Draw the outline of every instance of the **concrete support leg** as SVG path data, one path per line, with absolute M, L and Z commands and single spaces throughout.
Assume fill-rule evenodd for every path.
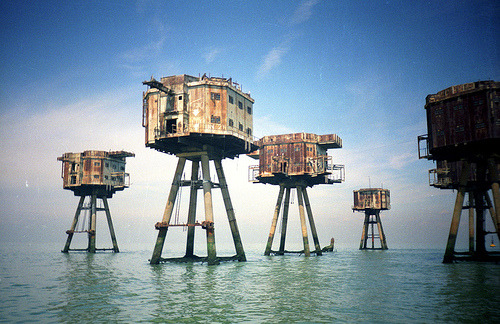
M 307 213 L 308 215 L 309 223 L 311 230 L 312 235 L 315 246 L 316 255 L 322 255 L 322 253 L 317 233 L 314 220 L 313 215 L 308 196 L 306 187 L 304 187 L 303 192 L 303 196 Z
M 450 229 L 448 240 L 443 261 L 443 263 L 449 263 L 453 262 L 455 245 L 456 243 L 456 238 L 460 221 L 463 205 L 466 188 L 467 181 L 469 177 L 470 169 L 470 165 L 468 161 L 464 161 L 462 171 L 460 178 L 459 186 L 453 214 Z
M 375 215 L 378 228 L 379 235 L 381 243 L 381 247 L 383 250 L 387 250 L 388 248 L 385 235 L 380 217 L 380 212 L 378 211 Z
M 169 224 L 178 191 L 183 170 L 186 162 L 186 158 L 180 157 L 178 162 L 174 177 L 166 206 L 164 212 L 162 222 L 167 225 Z M 151 264 L 155 264 L 159 263 L 168 227 L 160 227 L 156 243 L 154 249 L 152 257 L 150 261 Z
M 72 224 L 68 233 L 68 235 L 65 246 L 62 252 L 67 253 L 69 252 L 70 245 L 74 234 L 82 208 L 84 203 L 85 197 L 86 196 L 81 196 L 79 202 Z
M 488 210 L 492 219 L 493 225 L 494 223 L 496 233 L 498 234 L 499 229 L 498 228 L 499 224 L 496 223 L 496 213 L 490 197 L 487 191 L 485 194 L 485 198 Z
M 303 189 L 301 186 L 297 186 L 297 193 L 299 208 L 299 212 L 302 231 L 303 242 L 304 248 L 304 254 L 306 257 L 310 256 L 310 252 L 308 239 L 307 228 L 305 217 L 304 205 L 303 198 Z
M 91 197 L 91 213 L 89 230 L 88 235 L 89 241 L 88 248 L 88 252 L 93 253 L 97 252 L 96 251 L 96 225 L 97 213 L 96 198 L 97 198 L 95 193 L 93 193 Z
M 280 189 L 273 217 L 270 231 L 266 247 L 264 254 L 265 256 L 269 256 L 271 252 L 272 246 L 273 241 L 277 224 L 281 207 L 282 202 L 285 189 L 284 185 L 280 185 Z
M 476 209 L 476 249 L 475 254 L 476 258 L 481 259 L 485 258 L 487 254 L 486 252 L 485 241 L 484 217 L 485 206 L 484 203 L 484 193 L 481 191 L 476 191 L 474 194 L 475 205 Z
M 193 225 L 196 220 L 197 196 L 198 188 L 196 184 L 198 179 L 199 167 L 199 160 L 193 160 L 192 163 L 191 184 L 190 191 L 190 199 L 188 213 L 188 224 Z M 195 226 L 188 226 L 187 233 L 187 237 L 186 250 L 185 257 L 190 257 L 194 256 L 194 248 Z
M 113 246 L 113 252 L 118 253 L 119 251 L 118 247 L 115 233 L 114 228 L 112 222 L 111 216 L 107 199 L 106 197 L 102 197 L 102 199 L 104 206 L 107 219 L 107 221 L 112 242 Z
M 241 238 L 237 224 L 233 206 L 230 197 L 229 192 L 222 165 L 221 159 L 215 159 L 214 162 L 219 182 L 220 188 L 222 192 L 223 199 L 227 214 L 233 240 L 238 259 L 241 262 L 246 261 L 246 258 L 242 243 Z
M 472 193 L 468 192 L 469 204 L 469 218 L 468 222 L 469 230 L 469 251 L 471 254 L 474 253 L 475 249 L 475 243 L 474 216 L 474 199 Z
M 208 265 L 214 265 L 219 263 L 216 257 L 216 253 L 215 238 L 213 222 L 214 221 L 213 214 L 212 195 L 211 191 L 212 185 L 210 177 L 209 166 L 209 159 L 207 154 L 202 154 L 201 159 L 203 178 L 204 203 L 205 207 L 205 220 L 208 225 L 206 229 L 207 245 L 207 261 Z
M 362 250 L 367 248 L 367 240 L 369 228 L 369 222 L 370 216 L 368 212 L 365 212 L 365 216 L 364 221 L 360 245 L 359 249 Z
M 289 207 L 290 203 L 291 189 L 290 187 L 286 187 L 285 190 L 285 199 L 283 209 L 283 216 L 282 221 L 281 234 L 279 250 L 278 254 L 283 256 L 285 249 L 286 236 L 288 217 Z

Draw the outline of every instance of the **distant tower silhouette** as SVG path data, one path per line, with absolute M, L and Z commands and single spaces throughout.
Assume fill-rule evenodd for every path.
M 390 210 L 390 193 L 388 189 L 374 188 L 370 188 L 366 189 L 354 190 L 354 202 L 353 211 L 365 212 L 365 216 L 361 240 L 359 250 L 371 249 L 380 249 L 384 250 L 388 249 L 387 244 L 380 217 L 380 210 Z M 375 238 L 380 239 L 380 247 L 375 248 Z M 378 234 L 374 231 L 377 224 Z M 371 248 L 368 243 L 369 239 L 371 239 Z
M 281 255 L 285 253 L 302 253 L 306 256 L 310 256 L 310 252 L 304 206 L 307 213 L 315 248 L 314 252 L 318 255 L 322 253 L 306 188 L 319 184 L 328 184 L 339 183 L 344 180 L 344 165 L 331 165 L 331 157 L 327 155 L 327 149 L 342 148 L 342 141 L 336 134 L 320 135 L 305 133 L 290 134 L 266 136 L 256 142 L 259 150 L 249 155 L 254 158 L 259 158 L 259 166 L 250 166 L 251 181 L 265 184 L 278 185 L 280 188 L 267 244 L 264 255 L 274 254 Z M 296 189 L 301 224 L 304 250 L 299 251 L 285 251 L 285 245 L 291 189 Z M 272 251 L 272 245 L 284 194 L 285 198 L 283 206 L 282 224 L 280 246 L 278 251 Z
M 61 252 L 69 252 L 70 250 L 83 251 L 94 253 L 98 250 L 111 250 L 114 252 L 119 252 L 108 203 L 107 198 L 111 198 L 115 192 L 123 190 L 129 186 L 130 181 L 128 173 L 125 173 L 125 157 L 134 157 L 133 153 L 122 151 L 109 152 L 103 151 L 88 150 L 81 153 L 65 153 L 62 157 L 58 157 L 58 161 L 62 161 L 62 168 L 63 188 L 73 191 L 75 195 L 80 197 L 79 203 L 70 229 L 67 231 L 68 237 L 64 248 Z M 112 242 L 114 248 L 96 248 L 96 227 L 97 211 L 105 211 Z M 88 237 L 88 246 L 84 249 L 70 249 L 73 236 L 76 233 L 87 233 Z M 80 219 L 82 210 L 90 211 L 89 220 Z M 101 200 L 105 207 L 97 207 L 97 199 Z M 84 204 L 86 196 L 90 198 L 88 204 Z
M 249 94 L 242 92 L 240 85 L 229 79 L 203 76 L 197 77 L 186 75 L 163 77 L 159 82 L 153 79 L 142 83 L 150 87 L 143 95 L 143 125 L 146 129 L 146 146 L 178 157 L 178 162 L 162 221 L 154 225 L 159 232 L 150 263 L 154 264 L 167 261 L 206 261 L 210 265 L 229 260 L 247 261 L 241 240 L 222 165 L 222 158 L 234 158 L 241 154 L 249 153 L 257 147 L 253 143 L 253 107 L 254 101 Z M 223 199 L 237 255 L 230 257 L 216 257 L 214 215 L 212 204 L 212 188 L 221 188 Z M 188 227 L 185 257 L 161 258 L 168 228 L 175 226 Z M 190 201 L 186 223 L 171 223 L 171 218 L 180 186 L 190 186 Z M 207 244 L 207 257 L 194 256 L 194 226 L 200 226 L 206 230 Z M 200 223 L 195 221 L 198 189 L 203 189 L 205 220 Z M 186 160 L 190 160 L 192 164 L 191 180 L 181 180 Z M 214 162 L 219 183 L 211 182 L 209 160 Z M 202 180 L 198 177 L 201 162 Z
M 429 171 L 430 185 L 442 189 L 458 190 L 443 262 L 450 263 L 455 260 L 500 261 L 500 252 L 486 249 L 486 235 L 493 234 L 500 240 L 500 192 L 499 188 L 500 152 L 500 82 L 490 81 L 479 81 L 471 83 L 456 85 L 426 97 L 426 110 L 428 135 L 418 136 L 419 157 L 437 161 L 437 168 Z M 465 252 L 455 252 L 455 246 L 461 215 L 464 208 L 469 210 L 469 250 Z M 488 210 L 492 220 L 494 231 L 487 232 L 484 213 Z M 468 193 L 468 202 L 464 207 L 465 193 Z M 489 193 L 490 189 L 493 197 L 493 204 Z

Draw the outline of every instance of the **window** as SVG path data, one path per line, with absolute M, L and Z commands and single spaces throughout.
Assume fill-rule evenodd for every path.
M 71 183 L 72 184 L 76 184 L 76 176 L 71 176 L 71 181 L 70 179 Z
M 229 119 L 228 124 L 230 127 L 234 127 L 234 121 L 231 119 Z
M 246 130 L 247 135 L 251 136 L 252 135 L 252 131 L 251 128 L 247 128 L 247 132 Z
M 243 105 L 241 101 L 238 101 L 238 105 L 239 109 L 243 109 Z
M 181 96 L 183 95 L 179 96 L 178 100 L 180 100 L 178 101 L 182 100 L 183 96 Z
M 215 93 L 211 92 L 211 99 L 214 100 L 220 100 L 220 93 Z
M 243 131 L 243 126 L 240 122 L 239 124 L 239 130 L 242 131 Z
M 99 179 L 99 175 L 94 175 L 94 177 L 93 175 L 94 179 Z
M 220 120 L 221 118 L 222 117 L 218 116 L 211 115 L 211 123 L 215 123 L 220 124 Z
M 247 110 L 248 114 L 252 114 L 252 107 L 251 106 L 247 106 Z
M 94 162 L 94 166 L 98 167 L 99 165 L 100 167 L 100 162 Z
M 230 94 L 229 96 L 229 102 L 230 104 L 234 104 L 234 99 Z

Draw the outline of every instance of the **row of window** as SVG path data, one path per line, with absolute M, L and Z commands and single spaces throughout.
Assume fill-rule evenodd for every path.
M 211 95 L 211 99 L 214 100 L 220 100 L 220 94 L 218 93 L 213 93 L 212 91 Z M 234 97 L 230 95 L 227 97 L 229 97 L 228 100 L 230 104 L 234 104 Z M 252 109 L 251 105 L 246 107 L 248 115 L 249 114 L 252 114 Z M 238 100 L 238 108 L 240 109 L 244 109 L 243 104 L 244 103 Z

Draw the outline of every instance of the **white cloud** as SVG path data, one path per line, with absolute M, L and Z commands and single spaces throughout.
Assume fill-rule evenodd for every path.
M 310 0 L 302 2 L 299 6 L 298 6 L 293 15 L 290 21 L 291 24 L 294 25 L 299 24 L 308 20 L 311 16 L 313 7 L 321 1 L 319 0 Z
M 221 52 L 221 49 L 214 47 L 210 47 L 212 48 L 207 49 L 203 55 L 203 59 L 204 58 L 206 63 L 212 63 L 215 59 Z
M 258 71 L 258 76 L 263 77 L 269 74 L 271 70 L 280 65 L 283 57 L 290 49 L 290 40 L 286 40 L 277 46 L 271 49 L 263 59 Z

